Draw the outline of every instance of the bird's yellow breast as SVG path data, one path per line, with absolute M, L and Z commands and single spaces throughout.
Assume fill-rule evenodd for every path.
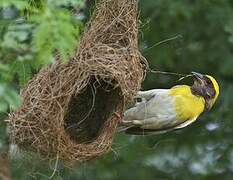
M 183 85 L 181 86 L 176 86 L 170 89 L 170 95 L 174 97 L 174 103 L 175 109 L 177 116 L 178 119 L 183 120 L 188 120 L 197 118 L 204 110 L 205 106 L 205 101 L 203 97 L 193 95 L 189 86 Z

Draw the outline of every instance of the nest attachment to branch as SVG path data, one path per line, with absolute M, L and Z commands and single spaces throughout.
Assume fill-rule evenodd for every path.
M 118 124 L 122 117 L 123 109 L 125 103 L 132 99 L 140 88 L 144 77 L 145 64 L 143 62 L 143 58 L 138 50 L 138 41 L 137 0 L 100 0 L 97 6 L 97 9 L 87 26 L 86 30 L 83 35 L 75 56 L 66 64 L 60 63 L 59 59 L 53 64 L 48 67 L 41 70 L 28 84 L 22 93 L 23 103 L 19 110 L 10 114 L 11 140 L 22 149 L 36 152 L 50 159 L 54 159 L 58 158 L 66 162 L 85 161 L 99 156 L 106 152 L 111 148 L 112 140 Z

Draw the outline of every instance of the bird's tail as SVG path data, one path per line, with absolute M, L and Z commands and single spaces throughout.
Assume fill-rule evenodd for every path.
M 133 120 L 127 121 L 129 120 L 123 120 L 121 124 L 118 126 L 117 131 L 118 132 L 123 132 L 127 134 L 136 135 L 144 135 L 142 136 L 149 135 L 155 135 L 162 134 L 166 133 L 170 131 L 176 130 L 176 126 L 160 127 L 159 127 L 156 129 L 144 129 L 140 127 L 140 125 L 141 121 L 137 120 Z

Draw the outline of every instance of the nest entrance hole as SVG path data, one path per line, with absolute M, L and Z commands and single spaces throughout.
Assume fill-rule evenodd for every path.
M 93 76 L 87 86 L 81 93 L 76 96 L 72 97 L 69 103 L 67 112 L 65 116 L 65 128 L 66 132 L 70 135 L 70 138 L 78 143 L 83 143 L 85 144 L 93 142 L 99 135 L 104 126 L 105 122 L 110 118 L 117 109 L 118 104 L 122 102 L 123 98 L 121 95 L 121 88 L 114 88 L 113 83 L 108 83 L 103 80 L 97 80 Z

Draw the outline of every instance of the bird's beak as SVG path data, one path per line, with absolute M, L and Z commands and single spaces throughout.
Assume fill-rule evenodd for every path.
M 192 74 L 194 78 L 194 82 L 199 83 L 197 84 L 203 85 L 204 83 L 204 75 L 200 73 L 196 72 L 191 72 L 191 74 Z
M 191 72 L 191 73 L 195 78 L 199 79 L 203 79 L 204 77 L 204 75 L 200 73 L 196 72 Z

